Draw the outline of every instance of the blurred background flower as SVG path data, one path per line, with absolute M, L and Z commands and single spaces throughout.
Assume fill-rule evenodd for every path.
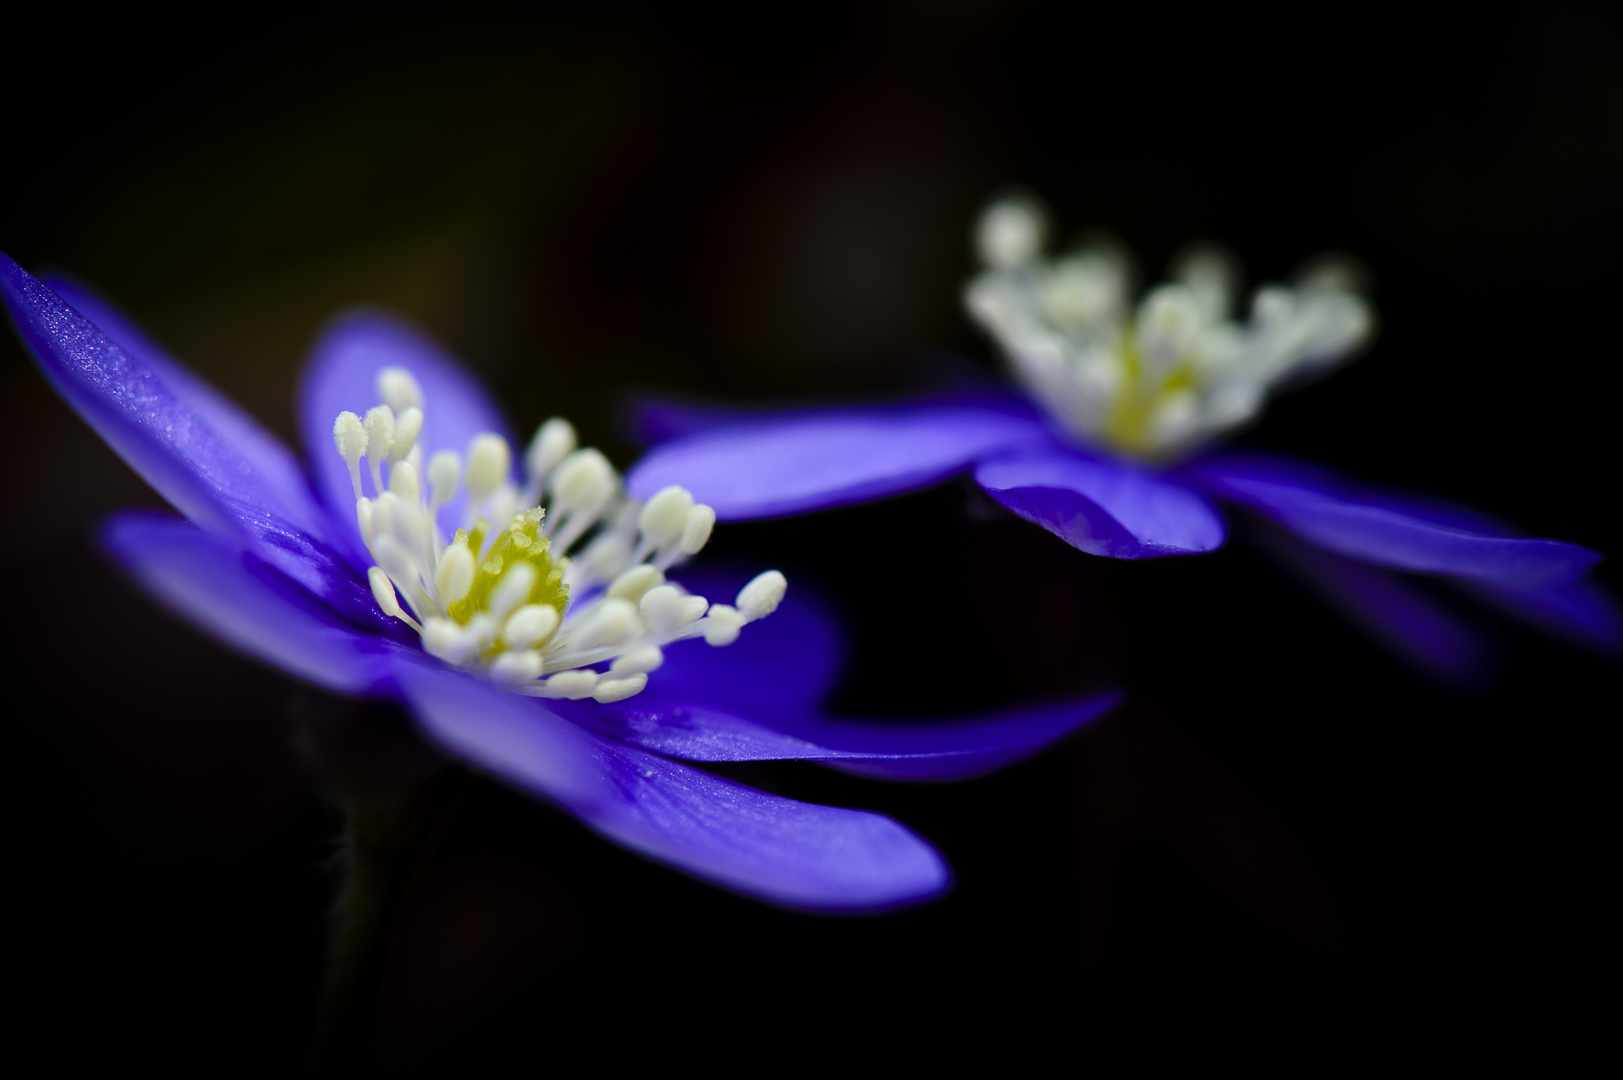
M 142 12 L 99 26 L 14 20 L 0 246 L 27 266 L 68 268 L 119 300 L 178 355 L 290 440 L 294 371 L 326 319 L 355 303 L 400 310 L 469 361 L 518 417 L 565 413 L 624 466 L 615 403 L 635 388 L 735 399 L 846 397 L 919 389 L 955 363 L 991 372 L 992 354 L 958 308 L 976 209 L 1011 179 L 1044 192 L 1060 221 L 1110 229 L 1157 271 L 1191 236 L 1221 237 L 1258 280 L 1283 279 L 1305 252 L 1354 251 L 1372 268 L 1382 337 L 1337 377 L 1279 400 L 1247 440 L 1382 482 L 1486 506 L 1529 531 L 1618 553 L 1610 371 L 1623 179 L 1623 20 L 1598 8 L 1503 4 L 1449 25 L 1332 9 L 1281 26 L 1223 8 L 1197 14 L 993 1 L 777 7 L 771 15 L 635 4 L 498 18 L 437 12 L 240 14 L 200 30 Z M 885 811 L 932 837 L 959 872 L 959 891 L 937 906 L 876 921 L 823 923 L 756 908 L 654 870 L 492 785 L 473 795 L 406 920 L 377 1022 L 376 1071 L 427 1072 L 527 1043 L 538 1026 L 587 1033 L 657 999 L 672 1021 L 747 1024 L 885 1015 L 926 1030 L 1050 1033 L 1085 1049 L 1146 1024 L 1163 1033 L 1217 1022 L 1240 1041 L 1321 1030 L 1370 1046 L 1399 1033 L 1583 1029 L 1600 1009 L 1576 989 L 1599 958 L 1608 785 L 1600 724 L 1615 710 L 1616 668 L 1526 636 L 1491 696 L 1450 697 L 1399 670 L 1242 549 L 1120 573 L 953 486 L 843 514 L 736 527 L 711 546 L 804 569 L 845 599 L 857 653 L 841 703 L 868 714 L 966 711 L 1010 700 L 1007 683 L 962 678 L 966 642 L 984 671 L 1020 671 L 1022 697 L 1124 680 L 1136 704 L 1060 752 L 962 788 L 877 788 L 796 766 L 731 774 L 781 795 Z M 91 1025 L 124 1056 L 238 1057 L 283 1074 L 303 1055 L 319 976 L 332 814 L 304 778 L 287 719 L 387 732 L 402 721 L 299 689 L 153 612 L 91 548 L 94 523 L 113 507 L 156 500 L 50 392 L 6 338 L 7 454 L 17 463 L 4 552 L 15 574 L 13 669 L 49 691 L 8 726 L 21 780 L 10 788 L 28 936 L 15 968 L 32 991 L 28 1027 L 53 1039 Z M 898 580 L 939 583 L 876 611 Z M 82 647 L 85 612 L 116 633 Z M 677 938 L 624 933 L 654 923 L 687 929 Z M 175 655 L 197 667 L 177 685 Z

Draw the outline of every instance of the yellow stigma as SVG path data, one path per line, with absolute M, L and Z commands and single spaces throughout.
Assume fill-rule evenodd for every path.
M 1133 456 L 1153 459 L 1165 452 L 1151 423 L 1158 409 L 1172 396 L 1200 389 L 1195 363 L 1184 357 L 1160 378 L 1150 374 L 1140 348 L 1134 328 L 1130 325 L 1126 329 L 1117 348 L 1122 374 L 1122 389 L 1105 416 L 1101 434 L 1104 440 L 1116 449 Z
M 549 541 L 539 532 L 544 510 L 536 508 L 514 515 L 508 529 L 493 540 L 478 563 L 471 588 L 464 598 L 450 605 L 447 612 L 453 620 L 466 626 L 474 615 L 489 608 L 492 593 L 502 578 L 504 572 L 520 561 L 528 562 L 536 572 L 536 582 L 524 603 L 553 606 L 561 620 L 568 603 L 568 587 L 562 582 L 562 568 L 556 565 L 551 555 Z M 479 518 L 472 531 L 458 530 L 453 543 L 465 544 L 475 553 L 481 549 L 489 532 L 489 523 L 483 518 Z

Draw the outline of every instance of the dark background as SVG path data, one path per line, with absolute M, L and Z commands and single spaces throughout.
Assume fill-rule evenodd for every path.
M 1487 4 L 1453 25 L 1360 6 L 1284 16 L 1053 4 L 917 2 L 777 6 L 770 19 L 723 8 L 620 5 L 528 17 L 277 9 L 222 22 L 12 23 L 5 46 L 6 146 L 0 177 L 0 247 L 32 269 L 68 268 L 116 298 L 173 351 L 292 441 L 292 386 L 305 348 L 334 312 L 364 302 L 410 316 L 487 378 L 520 428 L 562 412 L 623 465 L 634 459 L 616 411 L 635 389 L 750 399 L 897 394 L 964 365 L 991 371 L 991 352 L 959 312 L 971 219 L 989 192 L 1018 181 L 1048 198 L 1064 233 L 1102 226 L 1129 243 L 1152 279 L 1189 239 L 1220 238 L 1264 281 L 1327 249 L 1355 252 L 1371 269 L 1383 332 L 1371 351 L 1334 377 L 1279 401 L 1243 440 L 1491 510 L 1531 531 L 1617 552 L 1617 340 L 1623 176 L 1623 24 L 1614 8 Z M 1078 1067 L 1119 1050 L 1280 1052 L 1310 1037 L 1323 1061 L 1423 1040 L 1442 1052 L 1581 1049 L 1606 1000 L 1592 992 L 1613 968 L 1613 764 L 1602 733 L 1616 722 L 1617 667 L 1500 625 L 1496 686 L 1463 696 L 1435 688 L 1344 627 L 1243 545 L 1200 559 L 1123 565 L 1084 556 L 952 486 L 854 511 L 719 530 L 714 550 L 818 582 L 851 616 L 855 654 L 841 705 L 871 713 L 946 713 L 1117 682 L 1134 704 L 1068 744 L 995 777 L 948 787 L 884 786 L 798 765 L 738 771 L 771 791 L 890 812 L 936 842 L 958 871 L 957 891 L 937 905 L 877 918 L 822 920 L 765 909 L 637 860 L 524 797 L 480 783 L 410 906 L 379 1009 L 371 1059 L 378 1074 L 433 1074 L 512 1054 L 541 1067 L 578 1053 L 665 1050 L 759 1066 L 857 1054 L 869 1035 L 898 1056 L 1060 1049 Z M 3 341 L 9 622 L 10 981 L 24 992 L 20 1039 L 57 1052 L 240 1074 L 295 1071 L 312 1027 L 338 817 L 300 757 L 298 732 L 332 722 L 404 728 L 398 715 L 325 697 L 225 651 L 137 595 L 94 549 L 93 525 L 113 508 L 157 500 L 52 394 L 8 334 Z

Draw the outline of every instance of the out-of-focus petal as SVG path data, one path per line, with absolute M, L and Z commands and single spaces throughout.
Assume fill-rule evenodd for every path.
M 1381 492 L 1320 469 L 1283 459 L 1248 453 L 1222 453 L 1190 466 L 1190 471 L 1219 495 L 1256 511 L 1306 540 L 1350 558 L 1412 572 L 1446 574 L 1513 585 L 1534 585 L 1573 579 L 1595 566 L 1600 554 L 1573 544 L 1545 539 L 1520 538 L 1496 527 L 1485 517 L 1411 497 Z
M 736 642 L 718 649 L 696 639 L 666 647 L 664 665 L 652 676 L 650 686 L 669 698 L 743 710 L 749 716 L 766 707 L 800 708 L 817 704 L 833 690 L 842 659 L 841 630 L 834 614 L 810 584 L 791 571 L 787 595 L 772 616 L 747 625 Z M 742 570 L 705 566 L 672 570 L 671 577 L 691 592 L 727 604 L 761 567 Z
M 402 664 L 397 677 L 426 734 L 446 750 L 485 769 L 521 789 L 557 803 L 600 834 L 650 858 L 716 884 L 765 900 L 796 908 L 832 911 L 871 910 L 927 900 L 942 893 L 950 884 L 950 870 L 930 845 L 891 819 L 868 812 L 809 804 L 770 795 L 609 739 L 565 721 L 539 700 L 516 696 L 454 671 Z
M 418 440 L 426 458 L 436 450 L 452 449 L 464 454 L 473 435 L 492 431 L 513 441 L 509 429 L 496 406 L 476 379 L 423 333 L 385 314 L 362 312 L 343 317 L 331 325 L 317 343 L 301 378 L 298 397 L 300 431 L 319 495 L 337 521 L 358 565 L 369 565 L 356 523 L 354 494 L 347 466 L 334 448 L 333 425 L 339 413 L 348 410 L 362 416 L 380 401 L 375 384 L 378 370 L 392 366 L 407 368 L 417 379 L 425 398 L 423 426 Z M 440 523 L 448 536 L 460 525 L 465 495 L 460 495 L 440 511 Z M 514 445 L 515 461 L 524 447 Z
M 1574 644 L 1613 657 L 1623 657 L 1623 613 L 1614 599 L 1602 587 L 1590 580 L 1567 581 L 1541 586 L 1521 587 L 1461 578 L 1457 581 L 1470 595 L 1546 633 Z
M 1487 638 L 1473 626 L 1397 574 L 1348 559 L 1301 541 L 1285 530 L 1258 524 L 1249 537 L 1329 606 L 1358 627 L 1399 660 L 1433 681 L 1458 689 L 1475 689 L 1486 683 L 1492 675 L 1493 650 Z
M 242 448 L 214 428 L 186 395 L 165 381 L 158 369 L 126 351 L 42 283 L 9 259 L 0 255 L 0 291 L 19 334 L 48 379 L 85 421 L 140 475 L 194 523 L 250 549 L 342 613 L 366 627 L 381 619 L 364 584 L 323 538 L 307 529 L 307 510 L 283 504 L 286 476 L 265 474 L 255 447 Z
M 991 497 L 1020 516 L 1039 525 L 1083 551 L 1102 556 L 1130 559 L 1204 553 L 1222 546 L 1227 532 L 1220 513 L 1199 495 L 1164 475 L 1124 462 L 1086 457 L 1059 447 L 1042 451 L 1002 457 L 984 462 L 976 467 L 975 478 Z
M 919 405 L 904 407 L 805 412 L 712 430 L 658 445 L 628 472 L 627 485 L 633 496 L 645 498 L 669 484 L 681 484 L 725 520 L 760 519 L 846 505 L 927 487 L 966 469 L 981 457 L 1048 437 L 1035 417 L 970 405 Z
M 313 537 L 325 536 L 328 527 L 324 512 L 317 505 L 300 464 L 293 452 L 273 433 L 166 352 L 115 305 L 82 283 L 59 275 L 46 275 L 43 282 L 130 356 L 134 362 L 152 371 L 160 381 L 251 467 L 280 511 L 291 521 Z
M 625 403 L 622 416 L 631 438 L 644 444 L 653 444 L 726 427 L 752 423 L 771 423 L 793 418 L 815 416 L 828 412 L 826 408 L 755 403 L 744 404 L 639 394 Z M 924 407 L 967 407 L 982 411 L 992 411 L 1041 423 L 1041 415 L 1029 398 L 983 378 L 963 380 L 955 385 L 914 400 L 910 405 L 876 404 L 871 407 L 877 411 Z
M 400 647 L 359 631 L 307 596 L 301 588 L 247 553 L 185 521 L 138 511 L 115 516 L 102 527 L 102 545 L 153 598 L 239 651 L 325 689 L 345 694 L 373 691 L 387 673 L 386 654 Z
M 698 702 L 685 702 L 655 688 L 639 696 L 608 706 L 570 702 L 560 710 L 606 735 L 650 751 L 694 761 L 807 760 L 821 762 L 853 773 L 895 780 L 941 781 L 962 779 L 993 771 L 1037 752 L 1113 708 L 1121 698 L 1115 692 L 1067 702 L 1013 709 L 983 717 L 928 722 L 834 718 L 784 707 L 750 716 Z

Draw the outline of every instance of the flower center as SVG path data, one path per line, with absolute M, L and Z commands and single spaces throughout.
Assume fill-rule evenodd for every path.
M 1041 207 L 1024 199 L 1008 199 L 989 206 L 978 226 L 977 243 L 986 268 L 969 283 L 964 299 L 971 316 L 993 335 L 1023 383 L 1072 437 L 1131 456 L 1162 461 L 1186 455 L 1216 436 L 1248 422 L 1259 413 L 1271 388 L 1327 369 L 1366 342 L 1373 328 L 1373 312 L 1353 289 L 1351 269 L 1324 264 L 1289 288 L 1270 284 L 1255 291 L 1248 321 L 1230 319 L 1238 275 L 1229 258 L 1214 249 L 1193 250 L 1177 263 L 1173 281 L 1156 287 L 1131 310 L 1127 257 L 1109 244 L 1095 243 L 1054 259 L 1042 255 L 1046 219 Z
M 710 603 L 667 580 L 664 572 L 699 551 L 708 540 L 716 515 L 680 487 L 668 486 L 643 503 L 625 497 L 619 476 L 599 451 L 577 448 L 574 428 L 557 417 L 541 425 L 524 454 L 525 485 L 513 483 L 509 444 L 493 432 L 474 436 L 464 454 L 441 448 L 424 461 L 419 439 L 426 407 L 420 384 L 403 368 L 382 368 L 376 378 L 381 403 L 362 416 L 344 411 L 334 422 L 334 443 L 350 470 L 361 534 L 375 563 L 368 575 L 380 610 L 418 629 L 425 650 L 447 663 L 483 671 L 496 681 L 535 696 L 620 700 L 643 690 L 650 672 L 661 666 L 665 645 L 700 636 L 713 646 L 731 644 L 744 625 L 774 611 L 787 588 L 782 574 L 770 570 L 747 583 L 732 605 Z M 441 525 L 458 499 L 463 500 L 460 524 L 447 542 Z

